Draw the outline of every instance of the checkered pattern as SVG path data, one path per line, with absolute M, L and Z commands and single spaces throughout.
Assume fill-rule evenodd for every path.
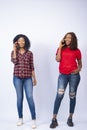
M 14 74 L 13 72 L 14 76 L 17 76 L 21 78 L 25 78 L 32 77 L 32 71 L 34 70 L 33 57 L 33 53 L 31 51 L 27 51 L 23 54 L 21 54 L 18 52 L 16 52 L 16 58 L 13 58 L 13 52 L 12 50 L 11 56 L 11 60 L 14 64 Z

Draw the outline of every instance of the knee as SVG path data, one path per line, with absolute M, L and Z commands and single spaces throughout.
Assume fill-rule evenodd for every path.
M 70 92 L 69 95 L 70 99 L 74 99 L 76 97 L 76 93 L 74 92 Z
M 22 102 L 23 101 L 23 97 L 21 96 L 17 96 L 17 100 L 18 102 Z
M 58 96 L 61 98 L 63 98 L 65 90 L 63 89 L 58 89 Z
M 27 100 L 30 101 L 34 100 L 33 99 L 33 96 L 31 95 L 32 96 L 27 96 Z

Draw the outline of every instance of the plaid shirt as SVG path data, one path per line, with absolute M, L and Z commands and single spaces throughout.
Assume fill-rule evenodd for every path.
M 13 58 L 13 52 L 12 50 L 11 57 L 11 61 L 13 62 L 14 66 L 14 74 L 13 72 L 14 76 L 16 76 L 21 78 L 25 78 L 32 77 L 32 71 L 34 70 L 33 57 L 33 53 L 31 51 L 27 51 L 23 54 L 20 54 L 18 51 L 16 54 L 16 58 Z

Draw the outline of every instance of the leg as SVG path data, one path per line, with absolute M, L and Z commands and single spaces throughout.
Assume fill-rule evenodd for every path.
M 69 90 L 70 104 L 70 110 L 69 111 L 70 115 L 69 113 L 68 124 L 69 126 L 73 126 L 73 124 L 72 119 L 75 108 L 76 102 L 76 96 L 78 85 L 80 81 L 80 75 L 78 74 L 72 74 L 70 75 L 69 84 Z M 71 122 L 71 123 L 70 124 L 70 122 Z
M 62 100 L 64 95 L 64 91 L 66 90 L 62 89 L 58 89 L 58 93 L 57 91 L 55 102 L 54 105 L 53 118 L 56 118 L 57 116 L 58 111 Z
M 66 87 L 68 83 L 68 76 L 66 75 L 60 74 L 58 80 L 58 86 L 57 93 L 55 101 L 54 106 L 53 116 L 55 117 L 57 114 L 62 100 L 63 99 L 66 88 Z
M 30 110 L 32 118 L 34 121 L 36 119 L 35 106 L 33 98 L 33 87 L 32 78 L 28 78 L 24 80 L 24 87 L 27 100 Z
M 69 111 L 72 115 L 74 113 L 76 102 L 76 96 L 77 90 L 80 80 L 80 75 L 78 74 L 71 74 L 69 82 L 69 90 L 70 104 L 70 110 Z
M 56 117 L 57 117 L 58 111 L 62 100 L 64 96 L 65 90 L 68 83 L 68 76 L 66 75 L 60 74 L 58 80 L 58 86 L 57 93 L 54 105 L 53 116 L 52 122 L 50 126 L 50 128 L 54 128 L 58 125 Z
M 14 75 L 13 82 L 16 90 L 17 98 L 17 107 L 19 118 L 23 118 L 23 89 L 22 80 L 19 78 L 15 76 Z

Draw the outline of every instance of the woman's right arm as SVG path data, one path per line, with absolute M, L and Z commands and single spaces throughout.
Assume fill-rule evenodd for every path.
M 13 45 L 13 50 L 11 54 L 11 61 L 15 64 L 17 64 L 17 50 L 16 52 L 17 48 L 16 50 L 16 44 Z
M 56 57 L 56 61 L 59 62 L 61 61 L 61 54 L 62 48 L 64 45 L 63 43 L 62 45 L 63 39 L 60 43 L 59 47 L 57 51 Z
M 56 56 L 56 61 L 59 62 L 60 62 L 61 58 L 61 48 L 59 48 Z

